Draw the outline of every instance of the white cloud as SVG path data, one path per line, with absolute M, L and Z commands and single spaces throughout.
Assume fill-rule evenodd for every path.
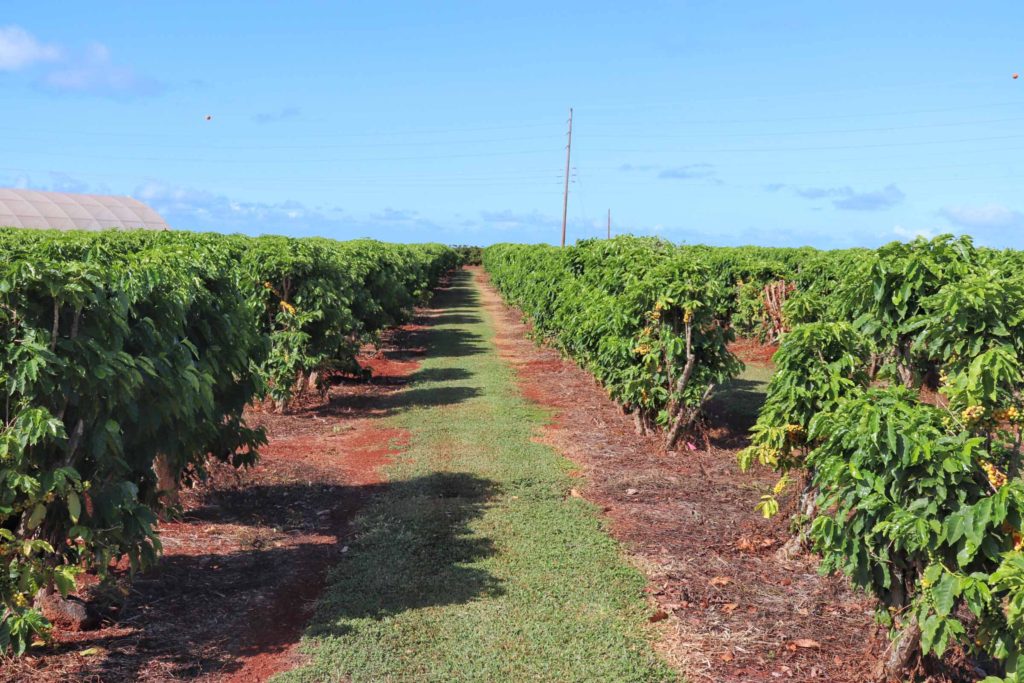
M 436 223 L 411 210 L 389 208 L 377 213 L 355 216 L 336 207 L 328 209 L 313 208 L 295 200 L 276 202 L 247 202 L 203 190 L 151 181 L 136 188 L 132 195 L 153 207 L 175 229 L 301 236 L 322 236 L 340 239 L 371 237 L 387 241 L 409 242 L 444 241 L 449 231 L 448 226 Z
M 856 191 L 851 186 L 833 187 L 802 187 L 789 186 L 779 183 L 773 183 L 764 186 L 765 191 L 776 192 L 788 187 L 798 196 L 808 200 L 830 199 L 833 206 L 839 210 L 860 211 L 876 211 L 892 208 L 901 203 L 907 197 L 896 185 L 891 184 L 877 190 L 869 191 Z
M 697 163 L 665 169 L 658 173 L 658 178 L 665 179 L 705 179 L 712 178 L 715 174 L 715 170 L 713 165 L 705 163 Z
M 32 66 L 39 63 L 54 62 L 61 58 L 61 50 L 56 46 L 42 43 L 34 36 L 23 28 L 15 25 L 0 26 L 0 71 L 18 71 Z
M 893 234 L 904 240 L 911 240 L 919 237 L 923 237 L 927 239 L 931 239 L 941 234 L 938 230 L 930 228 L 921 228 L 915 229 L 911 228 L 907 228 L 901 225 L 895 225 L 892 230 Z
M 660 166 L 651 164 L 645 164 L 635 165 L 637 164 L 623 163 L 618 168 L 619 171 L 628 172 L 642 172 L 660 169 Z
M 0 185 L 21 189 L 33 189 L 37 190 L 76 193 L 111 194 L 111 190 L 105 184 L 93 185 L 81 179 L 66 173 L 55 171 L 51 171 L 40 175 L 22 172 L 14 175 L 0 176 Z
M 151 95 L 157 94 L 163 90 L 163 85 L 155 80 L 138 74 L 134 69 L 114 63 L 110 49 L 103 44 L 95 43 L 89 45 L 82 55 L 74 60 L 66 62 L 43 77 L 42 84 L 48 89 L 61 92 L 87 94 L 116 97 Z
M 301 117 L 301 108 L 291 106 L 285 107 L 277 111 L 269 112 L 262 112 L 253 116 L 252 120 L 257 123 L 262 124 L 274 123 Z
M 989 205 L 944 207 L 939 213 L 951 223 L 962 228 L 974 230 L 982 230 L 1019 229 L 1024 228 L 1024 213 L 1014 210 L 1002 205 L 990 204 Z

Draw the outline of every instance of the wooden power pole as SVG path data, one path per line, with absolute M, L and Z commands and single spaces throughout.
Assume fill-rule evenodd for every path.
M 565 180 L 563 202 L 563 215 L 561 241 L 561 246 L 564 247 L 566 241 L 567 207 L 569 186 L 570 172 L 571 150 L 572 134 L 573 110 L 570 106 L 569 112 L 568 129 L 567 160 L 566 163 Z
M 610 239 L 611 237 L 611 211 L 612 210 L 608 209 L 607 228 L 607 238 Z

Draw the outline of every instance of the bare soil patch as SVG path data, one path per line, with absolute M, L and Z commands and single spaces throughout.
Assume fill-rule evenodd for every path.
M 176 680 L 261 681 L 302 661 L 296 646 L 323 586 L 325 571 L 346 552 L 353 517 L 368 497 L 386 487 L 378 470 L 408 439 L 402 430 L 380 428 L 374 419 L 394 409 L 392 396 L 418 368 L 423 327 L 412 324 L 386 334 L 379 349 L 365 348 L 359 362 L 374 373 L 370 380 L 334 377 L 327 395 L 308 395 L 286 415 L 255 411 L 247 415 L 251 424 L 265 426 L 270 440 L 258 465 L 240 472 L 226 466 L 215 467 L 208 482 L 182 493 L 182 510 L 177 519 L 159 524 L 164 551 L 159 567 L 129 582 L 125 566 L 117 567 L 117 587 L 100 587 L 95 577 L 82 577 L 79 594 L 102 611 L 99 630 L 76 632 L 54 630 L 54 645 L 37 649 L 22 660 L 2 662 L 0 681 L 159 681 Z
M 478 269 L 483 303 L 497 325 L 496 343 L 503 358 L 515 368 L 524 396 L 555 411 L 553 421 L 539 437 L 581 466 L 580 494 L 604 508 L 612 531 L 650 578 L 648 590 L 658 610 L 656 616 L 664 625 L 662 648 L 668 658 L 680 665 L 691 681 L 769 681 L 773 680 L 863 682 L 883 645 L 873 622 L 873 600 L 851 591 L 843 577 L 819 577 L 814 557 L 780 560 L 774 553 L 789 537 L 786 519 L 764 520 L 753 510 L 762 492 L 776 482 L 772 472 L 741 473 L 736 464 L 736 448 L 745 441 L 745 433 L 730 434 L 731 425 L 710 424 L 715 435 L 708 450 L 665 453 L 658 438 L 637 436 L 630 420 L 607 396 L 590 375 L 551 349 L 539 348 L 527 339 L 528 330 L 519 312 L 506 306 Z M 767 362 L 773 351 L 743 348 L 733 349 L 747 362 Z M 737 444 L 729 448 L 716 447 L 718 443 Z
M 728 349 L 745 363 L 773 367 L 772 358 L 778 349 L 778 344 L 762 344 L 752 339 L 744 338 L 740 338 L 729 344 Z

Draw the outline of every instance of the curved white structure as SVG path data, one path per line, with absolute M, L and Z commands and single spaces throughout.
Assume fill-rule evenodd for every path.
M 0 188 L 0 227 L 13 227 L 43 229 L 74 230 L 132 229 L 169 230 L 169 226 L 155 210 L 132 197 L 76 194 Z

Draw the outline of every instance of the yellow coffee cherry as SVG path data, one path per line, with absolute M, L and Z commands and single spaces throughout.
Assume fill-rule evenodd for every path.
M 985 472 L 990 483 L 993 487 L 998 489 L 1007 483 L 1007 476 L 992 464 L 986 461 L 981 461 L 980 466 Z

